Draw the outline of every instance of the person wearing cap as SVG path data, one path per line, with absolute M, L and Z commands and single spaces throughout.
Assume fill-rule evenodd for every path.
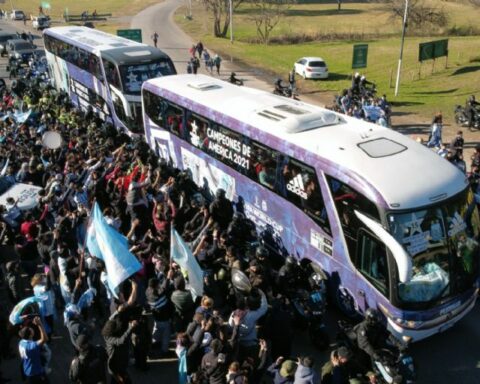
M 267 370 L 267 374 L 273 378 L 273 384 L 293 384 L 294 382 L 295 372 L 297 368 L 297 364 L 292 360 L 286 360 L 282 357 L 279 357 Z
M 463 131 L 459 130 L 454 138 L 451 140 L 449 148 L 455 155 L 458 158 L 463 155 L 464 140 L 463 135 Z
M 107 360 L 107 355 L 104 347 L 99 345 L 91 345 L 89 336 L 81 334 L 77 340 L 78 352 L 78 356 L 75 356 L 71 363 L 69 373 L 69 377 L 71 381 L 80 384 L 107 384 L 106 368 Z

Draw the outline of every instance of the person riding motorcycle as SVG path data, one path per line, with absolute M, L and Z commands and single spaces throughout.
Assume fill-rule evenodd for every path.
M 472 128 L 474 124 L 474 120 L 475 114 L 479 114 L 480 112 L 477 108 L 480 104 L 479 102 L 477 102 L 474 95 L 471 95 L 467 100 L 465 108 L 465 114 L 468 119 L 468 125 L 471 129 Z
M 235 72 L 231 72 L 230 77 L 229 79 L 230 83 L 238 85 L 243 85 L 243 81 L 237 78 L 236 79 L 236 74 Z
M 391 334 L 381 322 L 381 319 L 379 311 L 373 308 L 368 308 L 365 313 L 365 319 L 360 323 L 354 327 L 353 331 L 354 331 L 358 347 L 375 361 L 378 361 L 382 358 L 381 349 L 392 349 L 392 345 L 396 347 L 400 345 L 399 341 Z
M 282 83 L 282 79 L 280 78 L 278 78 L 275 82 L 275 89 L 276 93 L 283 95 L 288 88 L 288 87 L 283 85 Z
M 287 294 L 291 292 L 296 290 L 301 280 L 301 272 L 299 267 L 294 257 L 289 255 L 285 260 L 284 265 L 280 269 L 278 273 L 277 280 L 277 288 L 279 293 L 283 294 Z

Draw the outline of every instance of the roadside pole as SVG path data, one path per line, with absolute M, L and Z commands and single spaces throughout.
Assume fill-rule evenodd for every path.
M 234 38 L 233 31 L 233 0 L 229 0 L 229 4 L 230 20 L 230 40 L 233 45 Z
M 409 0 L 405 0 L 405 9 L 404 14 L 403 25 L 401 43 L 399 59 L 397 73 L 395 91 L 395 96 L 397 96 L 399 91 L 400 79 L 401 73 L 401 69 L 403 54 L 404 43 L 407 24 L 408 10 L 408 6 Z

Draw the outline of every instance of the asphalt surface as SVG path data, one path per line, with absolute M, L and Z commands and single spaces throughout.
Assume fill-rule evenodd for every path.
M 412 345 L 411 352 L 415 359 L 419 374 L 418 383 L 452 384 L 473 384 L 480 383 L 480 309 L 478 304 L 468 316 L 446 332 Z M 169 0 L 144 10 L 132 19 L 132 27 L 142 27 L 144 41 L 148 41 L 155 30 L 160 34 L 159 47 L 167 52 L 175 62 L 179 72 L 183 72 L 188 55 L 188 49 L 193 41 L 172 23 L 171 15 L 180 2 Z M 68 336 L 59 316 L 52 345 L 53 358 L 50 379 L 52 383 L 69 383 L 67 374 L 70 362 L 73 357 L 73 352 Z M 134 383 L 150 384 L 162 382 L 176 382 L 176 362 L 173 355 L 169 358 L 158 358 L 154 352 L 149 361 L 149 372 L 140 372 L 131 367 L 130 371 Z M 297 330 L 294 339 L 294 355 L 312 354 L 317 362 L 317 367 L 328 359 L 328 353 L 316 351 L 311 345 L 305 330 Z M 12 383 L 21 383 L 18 355 L 14 358 L 2 362 L 1 369 L 5 377 L 12 379 Z M 249 85 L 268 90 L 272 89 L 268 82 L 256 78 L 258 72 L 252 71 L 239 72 Z M 328 309 L 327 326 L 333 340 L 335 333 L 335 324 L 341 317 L 333 307 Z M 0 25 L 1 30 L 29 30 L 28 25 L 25 29 L 22 22 L 13 22 L 1 20 Z M 0 77 L 8 78 L 6 71 L 6 59 L 0 59 Z M 36 38 L 35 43 L 42 47 L 40 32 L 32 31 Z M 227 77 L 230 69 L 229 64 L 223 61 L 225 72 L 222 76 Z M 98 342 L 100 342 L 100 327 L 94 324 Z M 12 350 L 17 354 L 15 342 L 12 342 Z M 1 296 L 4 288 L 0 288 Z

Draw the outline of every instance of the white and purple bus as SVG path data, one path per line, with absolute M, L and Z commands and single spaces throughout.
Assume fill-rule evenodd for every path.
M 113 124 L 118 130 L 131 134 L 143 134 L 143 125 L 140 93 L 143 80 L 177 73 L 170 58 L 163 52 L 155 48 L 91 28 L 72 26 L 47 28 L 43 33 L 48 64 L 51 77 L 55 87 L 66 91 L 77 106 L 84 110 L 90 107 L 104 120 Z
M 378 308 L 387 318 L 389 327 L 396 335 L 408 335 L 417 341 L 449 328 L 471 310 L 477 297 L 479 216 L 465 175 L 448 162 L 423 146 L 392 130 L 344 116 L 315 106 L 201 75 L 180 75 L 147 80 L 142 87 L 145 136 L 151 148 L 178 167 L 189 172 L 196 183 L 211 194 L 221 187 L 233 201 L 244 199 L 245 214 L 261 228 L 268 227 L 275 232 L 288 253 L 299 259 L 309 259 L 327 275 L 331 296 L 346 314 L 362 313 L 369 307 Z

